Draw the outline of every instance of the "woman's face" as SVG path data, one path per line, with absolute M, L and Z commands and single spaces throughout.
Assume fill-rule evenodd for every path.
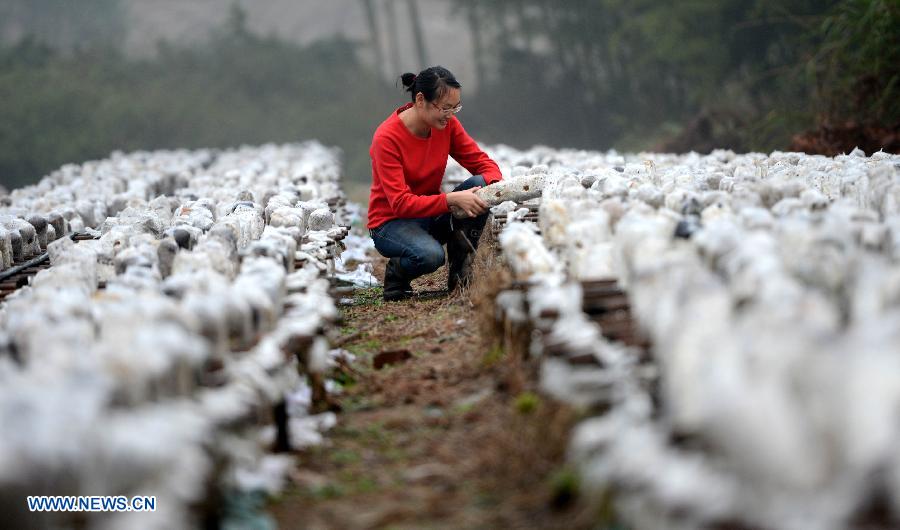
M 420 110 L 420 114 L 429 127 L 435 128 L 441 130 L 445 128 L 453 114 L 453 110 L 459 107 L 461 103 L 461 89 L 451 87 L 444 93 L 442 97 L 432 102 L 428 102 L 421 93 L 417 94 L 417 106 Z

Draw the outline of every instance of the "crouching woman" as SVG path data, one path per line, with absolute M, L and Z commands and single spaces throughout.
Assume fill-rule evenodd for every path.
M 378 252 L 389 259 L 384 280 L 384 300 L 399 300 L 412 296 L 411 280 L 439 269 L 445 262 L 445 243 L 448 268 L 447 288 L 450 292 L 469 281 L 471 256 L 477 245 L 488 215 L 486 203 L 473 192 L 502 178 L 498 165 L 484 153 L 467 133 L 455 115 L 461 108 L 461 85 L 447 69 L 436 65 L 417 74 L 403 73 L 401 80 L 412 101 L 396 109 L 375 131 L 371 145 L 372 175 L 367 226 Z M 449 193 L 439 191 L 449 155 L 473 175 Z M 465 213 L 465 218 L 454 218 L 450 213 L 451 206 Z

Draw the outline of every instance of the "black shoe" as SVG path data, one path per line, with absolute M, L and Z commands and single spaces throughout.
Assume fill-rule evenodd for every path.
M 480 231 L 473 229 L 466 231 L 458 229 L 452 232 L 447 244 L 448 264 L 448 271 L 447 288 L 449 293 L 452 293 L 458 286 L 465 287 L 469 284 L 471 273 L 471 267 L 472 259 L 475 253 L 475 247 L 480 237 Z
M 413 296 L 414 293 L 410 284 L 411 278 L 402 269 L 399 263 L 399 258 L 390 258 L 386 267 L 385 272 L 383 291 L 383 299 L 386 301 L 395 301 L 407 299 Z

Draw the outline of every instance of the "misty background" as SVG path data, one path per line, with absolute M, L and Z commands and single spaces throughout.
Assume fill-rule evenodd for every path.
M 347 183 L 363 190 L 370 180 L 368 149 L 374 129 L 396 107 L 409 100 L 396 81 L 399 74 L 439 63 L 454 72 L 463 86 L 464 111 L 457 116 L 479 142 L 526 148 L 536 144 L 573 148 L 706 152 L 719 146 L 737 151 L 788 149 L 835 154 L 859 146 L 870 153 L 882 148 L 896 152 L 900 142 L 900 3 L 895 0 L 736 0 L 673 2 L 642 0 L 572 0 L 565 2 L 518 0 L 0 0 L 0 184 L 9 189 L 32 183 L 59 166 L 108 156 L 112 150 L 218 147 L 314 139 L 343 148 Z

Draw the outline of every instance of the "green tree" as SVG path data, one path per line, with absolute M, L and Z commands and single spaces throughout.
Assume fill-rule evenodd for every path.
M 809 63 L 809 71 L 814 81 L 817 116 L 820 121 L 853 120 L 891 125 L 900 124 L 900 4 L 895 0 L 849 0 L 836 5 L 815 32 L 823 43 Z
M 62 53 L 30 39 L 0 52 L 0 145 L 0 184 L 12 188 L 30 183 L 63 164 L 108 156 L 111 150 L 216 147 L 316 139 L 341 147 L 345 154 L 345 174 L 352 180 L 365 181 L 370 177 L 368 150 L 372 132 L 397 97 L 357 60 L 356 44 L 340 37 L 302 47 L 273 38 L 262 38 L 233 25 L 239 20 L 233 15 L 231 21 L 201 46 L 191 48 L 162 44 L 155 59 L 130 60 L 111 47 Z
M 784 147 L 791 132 L 810 123 L 813 91 L 802 66 L 813 57 L 824 37 L 816 30 L 827 15 L 840 4 L 833 0 L 741 0 L 661 2 L 650 0 L 575 0 L 559 4 L 532 0 L 458 0 L 459 12 L 479 27 L 472 30 L 482 36 L 482 56 L 475 63 L 485 64 L 478 115 L 471 119 L 475 129 L 487 131 L 491 141 L 528 142 L 542 130 L 546 143 L 597 148 L 615 145 L 632 149 L 648 148 L 702 117 L 729 146 L 739 150 Z M 872 36 L 873 47 L 884 47 L 890 38 Z M 496 120 L 516 123 L 505 132 Z M 522 109 L 528 109 L 528 116 L 508 118 Z M 482 114 L 480 108 L 493 109 Z

